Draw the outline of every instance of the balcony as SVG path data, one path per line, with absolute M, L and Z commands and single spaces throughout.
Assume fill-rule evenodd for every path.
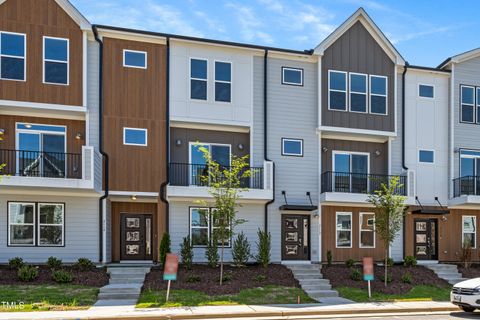
M 211 198 L 208 192 L 209 183 L 204 178 L 208 173 L 208 165 L 179 163 L 170 163 L 169 168 L 169 185 L 167 189 L 167 197 L 172 198 Z M 241 193 L 241 198 L 244 200 L 258 201 L 269 200 L 273 198 L 273 162 L 265 162 L 263 167 L 249 167 L 251 174 L 249 178 L 244 178 L 241 182 L 241 187 L 247 190 Z
M 1 185 L 5 187 L 26 187 L 65 188 L 94 189 L 98 190 L 101 189 L 101 170 L 102 165 L 101 156 L 91 147 L 83 146 L 81 154 L 46 152 L 20 150 L 0 149 L 0 163 L 6 164 L 1 173 L 3 177 Z
M 476 205 L 480 204 L 480 176 L 464 176 L 453 179 L 453 198 L 449 202 L 449 206 L 467 205 Z

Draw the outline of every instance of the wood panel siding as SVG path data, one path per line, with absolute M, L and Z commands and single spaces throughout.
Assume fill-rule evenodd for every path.
M 462 216 L 477 216 L 477 228 L 480 221 L 480 210 L 473 210 L 451 209 L 449 214 L 444 215 L 446 220 L 442 219 L 442 215 L 412 214 L 410 211 L 405 218 L 405 256 L 414 255 L 414 219 L 437 219 L 438 223 L 438 259 L 442 262 L 460 262 L 462 253 Z M 472 250 L 472 261 L 480 261 L 480 250 L 479 243 L 480 235 L 478 230 L 476 236 L 477 248 Z
M 361 22 L 357 22 L 329 47 L 325 51 L 322 61 L 322 126 L 328 126 L 385 131 L 393 132 L 395 119 L 394 110 L 394 63 L 370 34 Z M 328 70 L 333 70 L 388 76 L 388 115 L 375 115 L 367 113 L 359 113 L 336 111 L 332 111 L 328 109 Z
M 63 10 L 54 0 L 9 0 L 0 5 L 0 31 L 6 31 L 26 34 L 26 81 L 20 81 L 0 80 L 0 99 L 31 102 L 83 106 L 83 41 L 82 32 L 78 25 Z M 43 36 L 69 38 L 69 85 L 43 84 Z
M 104 92 L 104 112 L 103 117 L 105 150 L 109 155 L 110 177 L 110 189 L 122 191 L 159 192 L 160 186 L 166 179 L 166 49 L 164 45 L 154 44 L 108 38 L 104 38 L 104 54 L 103 58 L 104 70 L 103 78 Z M 148 130 L 148 146 L 123 145 L 123 127 L 143 128 Z M 143 51 L 147 52 L 147 69 L 131 68 L 123 67 L 123 49 Z
M 373 212 L 372 208 L 333 206 L 322 206 L 321 221 L 322 228 L 321 232 L 322 242 L 322 261 L 327 261 L 327 252 L 331 250 L 334 263 L 335 262 L 343 262 L 351 258 L 358 261 L 365 257 L 372 257 L 376 261 L 384 260 L 384 247 L 380 240 L 375 235 L 375 248 L 359 248 L 360 236 L 359 223 L 360 213 L 363 212 L 368 213 Z M 348 212 L 352 213 L 352 248 L 336 248 L 336 212 Z
M 171 151 L 171 163 L 189 163 L 189 143 L 191 142 L 212 143 L 227 144 L 231 145 L 231 151 L 233 155 L 240 156 L 244 156 L 249 154 L 250 146 L 250 135 L 247 133 L 227 132 L 221 131 L 203 130 L 180 128 L 172 128 L 170 141 Z M 238 148 L 239 144 L 243 144 L 243 151 Z M 180 147 L 176 144 L 177 140 L 181 141 Z
M 321 151 L 322 161 L 322 173 L 328 171 L 333 171 L 332 151 L 341 151 L 360 152 L 369 153 L 370 169 L 370 173 L 375 174 L 388 174 L 388 143 L 380 143 L 355 141 L 328 139 L 322 139 L 322 150 L 324 147 L 328 149 L 326 152 Z M 380 155 L 376 156 L 376 151 L 380 151 Z

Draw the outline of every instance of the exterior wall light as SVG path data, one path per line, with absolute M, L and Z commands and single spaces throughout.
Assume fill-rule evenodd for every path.
M 178 147 L 182 145 L 182 141 L 179 139 L 178 138 L 175 142 L 175 145 Z
M 75 136 L 75 139 L 78 140 L 82 139 L 83 136 L 81 132 L 77 132 Z
M 326 147 L 322 147 L 322 151 L 324 152 L 327 152 L 328 150 L 328 148 Z
M 376 150 L 375 153 L 376 156 L 380 156 L 381 154 L 382 153 L 378 150 Z
M 238 149 L 240 150 L 244 150 L 244 145 L 240 143 L 239 145 L 238 143 Z
M 134 200 L 138 200 L 137 199 L 136 195 L 132 195 L 131 198 L 131 200 L 136 201 Z

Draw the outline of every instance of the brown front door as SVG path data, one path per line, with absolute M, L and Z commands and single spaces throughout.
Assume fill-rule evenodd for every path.
M 305 215 L 282 215 L 282 260 L 310 260 L 310 217 Z
M 437 219 L 414 219 L 414 249 L 415 255 L 417 260 L 438 260 L 437 235 L 438 232 L 437 227 Z
M 120 254 L 121 260 L 152 260 L 152 215 L 148 214 L 139 214 L 121 213 L 121 252 Z

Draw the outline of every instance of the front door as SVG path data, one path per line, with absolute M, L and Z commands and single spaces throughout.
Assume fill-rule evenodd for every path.
M 310 217 L 306 215 L 282 215 L 282 260 L 310 260 Z
M 437 219 L 414 219 L 414 250 L 417 260 L 438 260 L 437 235 L 438 232 L 437 227 Z
M 133 214 L 121 213 L 121 260 L 152 260 L 152 215 L 148 214 Z

